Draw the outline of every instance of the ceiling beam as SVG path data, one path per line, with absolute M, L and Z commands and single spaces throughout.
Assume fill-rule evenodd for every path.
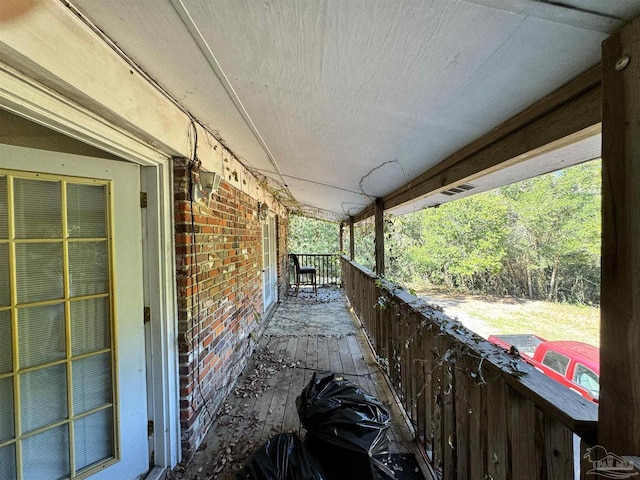
M 407 202 L 453 187 L 534 157 L 600 133 L 601 112 L 600 65 L 596 65 L 468 145 L 448 157 L 438 164 L 383 198 L 384 209 L 388 210 Z M 372 203 L 354 217 L 358 223 L 374 215 L 376 206 Z
M 569 4 L 569 2 L 549 1 L 515 0 L 464 0 L 467 2 L 499 9 L 528 17 L 534 17 L 580 28 L 610 34 L 625 23 L 623 19 L 615 15 L 594 9 L 582 8 Z M 595 7 L 605 11 L 607 5 L 595 4 Z

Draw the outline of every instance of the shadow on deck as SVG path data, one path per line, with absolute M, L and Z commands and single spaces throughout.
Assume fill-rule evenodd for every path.
M 392 425 L 389 433 L 391 460 L 388 466 L 396 472 L 399 479 L 423 479 L 411 454 L 416 449 L 411 433 L 396 403 L 386 380 L 375 360 L 362 330 L 348 308 L 342 290 L 335 288 L 319 288 L 317 297 L 302 290 L 299 297 L 288 296 L 277 308 L 238 384 L 223 404 L 213 425 L 193 459 L 184 467 L 173 472 L 169 478 L 188 480 L 231 479 L 258 447 L 279 432 L 296 432 L 303 439 L 305 431 L 301 426 L 294 401 L 315 372 L 334 372 L 342 375 L 371 393 L 388 406 L 392 419 Z M 400 464 L 399 458 L 410 459 Z

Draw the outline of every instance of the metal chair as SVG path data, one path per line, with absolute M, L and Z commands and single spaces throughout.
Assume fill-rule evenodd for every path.
M 316 268 L 312 266 L 300 266 L 299 260 L 297 254 L 290 254 L 294 264 L 295 269 L 296 291 L 296 296 L 298 295 L 301 281 L 301 277 L 304 275 L 310 276 L 311 283 L 310 283 L 313 287 L 313 291 L 317 296 L 316 270 Z

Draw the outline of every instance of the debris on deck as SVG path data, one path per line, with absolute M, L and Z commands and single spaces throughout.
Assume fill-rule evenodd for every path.
M 343 377 L 357 379 L 358 384 L 378 398 L 393 418 L 389 432 L 391 453 L 385 461 L 397 480 L 423 479 L 418 470 L 416 459 L 412 452 L 412 436 L 401 417 L 387 384 L 367 345 L 362 332 L 346 306 L 342 291 L 335 289 L 318 289 L 325 303 L 318 303 L 311 293 L 308 299 L 303 289 L 298 297 L 287 297 L 276 311 L 248 365 L 227 399 L 219 409 L 213 425 L 192 460 L 169 473 L 168 480 L 232 480 L 262 444 L 280 433 L 295 433 L 303 439 L 305 432 L 300 423 L 295 403 L 298 395 L 316 372 L 323 375 L 333 371 Z
M 233 393 L 237 398 L 258 397 L 264 392 L 270 388 L 268 381 L 273 375 L 287 368 L 293 368 L 300 367 L 301 362 L 288 360 L 284 357 L 278 356 L 267 346 L 262 349 L 256 351 L 253 357 L 254 367 L 246 377 L 244 381 L 240 383 L 233 389 Z
M 315 457 L 323 468 L 327 479 L 356 478 L 363 480 L 372 480 L 380 478 L 396 478 L 386 465 L 386 458 L 389 453 L 389 440 L 390 414 L 383 404 L 375 397 L 344 377 L 332 374 L 319 378 L 315 372 L 309 383 L 296 400 L 296 404 L 301 423 L 307 431 L 305 443 L 311 455 Z
M 288 296 L 286 300 L 279 305 L 277 313 L 270 322 L 265 335 L 270 336 L 290 335 L 303 336 L 309 335 L 338 337 L 356 335 L 356 328 L 345 307 L 345 298 L 343 292 L 336 288 L 320 287 L 316 296 L 311 291 L 301 291 L 299 296 Z M 347 317 L 345 322 L 345 312 Z
M 316 294 L 310 289 L 301 289 L 298 295 L 290 292 L 287 298 L 287 303 L 323 303 L 344 302 L 344 292 L 338 288 L 329 286 L 318 286 Z

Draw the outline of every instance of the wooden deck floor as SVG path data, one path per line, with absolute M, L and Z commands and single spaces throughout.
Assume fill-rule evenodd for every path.
M 275 434 L 282 432 L 297 432 L 303 439 L 305 431 L 301 426 L 294 401 L 315 372 L 336 372 L 365 389 L 387 405 L 392 415 L 392 426 L 390 430 L 390 453 L 408 453 L 414 451 L 411 434 L 402 417 L 386 381 L 373 357 L 363 333 L 348 309 L 339 290 L 319 292 L 318 301 L 314 297 L 288 298 L 277 309 L 249 364 L 234 390 L 225 402 L 199 450 L 189 464 L 173 472 L 173 478 L 184 480 L 230 479 L 258 447 Z M 417 473 L 413 478 L 424 478 Z

